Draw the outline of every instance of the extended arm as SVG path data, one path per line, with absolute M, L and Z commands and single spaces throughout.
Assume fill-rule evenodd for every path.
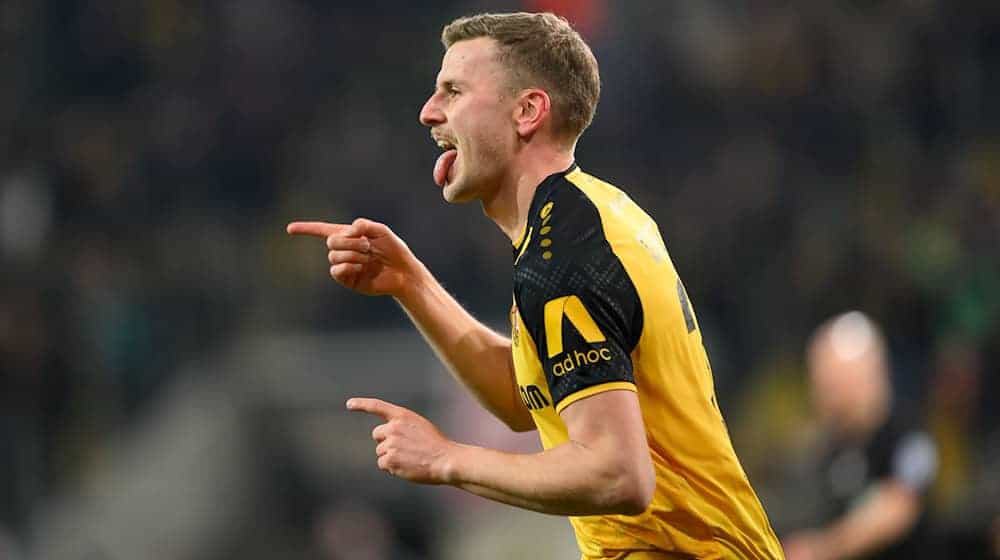
M 888 479 L 877 485 L 871 498 L 866 501 L 829 527 L 825 532 L 832 558 L 852 558 L 876 551 L 904 536 L 913 526 L 919 516 L 921 510 L 920 497 L 916 492 L 902 484 Z
M 569 431 L 569 442 L 537 454 L 521 455 L 474 447 L 464 447 L 455 455 L 449 470 L 450 483 L 478 495 L 511 505 L 545 513 L 565 515 L 628 514 L 635 515 L 644 511 L 652 498 L 655 476 L 646 441 L 645 431 L 636 394 L 626 390 L 615 390 L 598 394 L 569 405 L 561 414 Z
M 860 557 L 873 553 L 900 539 L 913 527 L 921 511 L 921 499 L 917 492 L 892 479 L 887 479 L 874 486 L 869 498 L 826 528 L 806 532 L 790 537 L 785 543 L 788 559 L 829 560 L 846 559 Z
M 396 298 L 438 356 L 451 372 L 477 399 L 484 407 L 515 431 L 527 431 L 536 429 L 534 423 L 519 396 L 513 369 L 510 339 L 498 334 L 473 317 L 438 283 L 422 264 L 414 276 L 414 281 Z
M 394 475 L 416 482 L 453 485 L 492 500 L 540 512 L 559 515 L 638 514 L 647 508 L 654 490 L 655 479 L 636 393 L 625 390 L 614 390 L 596 394 L 569 405 L 561 414 L 569 432 L 569 441 L 537 454 L 515 454 L 484 448 L 460 445 L 447 440 L 425 419 L 406 409 L 372 399 L 350 399 L 348 408 L 379 414 L 387 421 L 373 430 L 379 467 Z
M 470 315 L 436 280 L 399 237 L 383 224 L 359 218 L 351 224 L 332 224 L 321 222 L 294 222 L 286 230 L 293 235 L 308 235 L 324 238 L 327 244 L 331 277 L 344 286 L 367 295 L 392 295 L 401 305 L 450 372 L 476 397 L 483 406 L 515 431 L 527 431 L 535 428 L 529 412 L 520 399 L 514 379 L 510 340 L 496 333 Z

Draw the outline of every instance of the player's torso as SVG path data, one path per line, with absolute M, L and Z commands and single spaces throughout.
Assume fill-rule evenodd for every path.
M 637 391 L 657 478 L 657 489 L 650 510 L 639 516 L 582 517 L 572 519 L 583 552 L 598 559 L 611 550 L 654 548 L 685 551 L 703 557 L 780 557 L 780 549 L 762 509 L 737 460 L 716 403 L 711 372 L 693 308 L 671 262 L 654 221 L 621 191 L 576 169 L 555 181 L 548 180 L 539 187 L 524 236 L 515 251 L 514 300 L 511 315 L 513 361 L 522 401 L 531 411 L 546 449 L 567 441 L 567 430 L 558 413 L 567 405 L 600 391 L 614 388 Z M 621 359 L 627 352 L 632 374 L 606 373 L 607 365 Z

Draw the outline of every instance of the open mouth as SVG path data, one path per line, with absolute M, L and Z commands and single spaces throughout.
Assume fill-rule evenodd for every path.
M 447 139 L 435 137 L 436 143 L 444 152 L 438 158 L 434 168 L 433 175 L 435 183 L 440 187 L 444 187 L 451 182 L 454 165 L 458 157 L 458 153 L 457 148 L 454 143 Z

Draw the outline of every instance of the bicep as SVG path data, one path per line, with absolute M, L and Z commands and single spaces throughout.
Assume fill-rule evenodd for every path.
M 645 428 L 637 395 L 634 391 L 621 389 L 604 391 L 573 402 L 562 410 L 561 415 L 571 440 L 583 445 L 595 452 L 605 455 L 608 460 L 620 460 L 624 462 L 624 466 L 641 476 L 652 476 L 652 466 L 647 443 Z

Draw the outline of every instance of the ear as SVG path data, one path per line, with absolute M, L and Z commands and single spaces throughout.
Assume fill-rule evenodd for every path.
M 544 90 L 533 88 L 520 91 L 518 97 L 514 114 L 518 135 L 524 138 L 532 137 L 551 117 L 551 100 L 549 96 Z

